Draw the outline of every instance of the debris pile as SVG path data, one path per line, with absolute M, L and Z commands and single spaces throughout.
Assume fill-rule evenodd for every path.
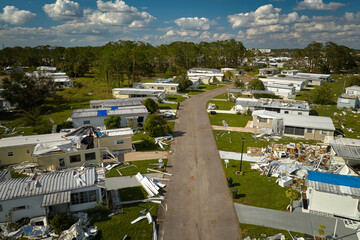
M 209 103 L 208 106 L 208 110 L 213 110 L 219 108 L 213 103 Z
M 158 144 L 159 145 L 161 149 L 165 150 L 165 149 L 164 145 L 168 145 L 173 141 L 173 137 L 170 135 L 166 135 L 168 136 L 163 136 L 154 138 L 155 142 L 155 144 Z

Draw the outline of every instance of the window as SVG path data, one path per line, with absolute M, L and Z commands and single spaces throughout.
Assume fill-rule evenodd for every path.
M 139 122 L 137 123 L 142 123 L 144 121 L 144 117 L 143 116 L 139 116 L 137 120 Z
M 30 151 L 28 150 L 25 151 L 28 153 L 30 153 Z
M 175 90 L 176 88 L 175 87 L 171 87 L 171 90 Z
M 0 212 L 4 211 L 3 210 L 1 203 L 0 206 Z
M 60 168 L 64 168 L 66 166 L 65 163 L 65 158 L 60 158 L 58 159 L 59 165 Z
M 115 143 L 115 145 L 118 145 L 126 143 L 125 142 L 125 140 L 119 139 L 121 140 L 116 140 Z
M 24 206 L 20 206 L 12 208 L 13 211 L 17 211 L 26 209 L 26 208 L 25 204 Z
M 340 102 L 343 103 L 350 103 L 350 100 L 348 99 L 340 99 Z
M 289 111 L 284 111 L 285 114 L 289 114 Z
M 328 133 L 328 131 L 323 131 L 325 130 L 321 131 L 322 136 L 323 135 L 327 135 Z
M 260 117 L 258 117 L 258 122 L 260 122 L 267 123 L 268 121 L 268 119 Z
M 302 115 L 302 112 L 298 112 L 298 115 Z
M 159 87 L 156 89 L 163 90 L 164 90 L 164 87 Z
M 11 157 L 9 156 L 14 156 L 14 153 L 12 152 L 8 152 L 8 156 Z
M 96 153 L 94 152 L 90 152 L 92 153 L 85 153 L 85 161 L 97 160 L 96 159 Z
M 73 155 L 71 156 L 70 157 L 70 163 L 79 162 L 81 162 L 81 156 L 79 155 Z
M 312 128 L 308 128 L 307 131 L 307 133 L 312 133 L 313 131 L 313 129 Z
M 93 191 L 88 191 L 77 193 L 72 193 L 71 196 L 71 204 L 73 205 L 87 203 L 92 202 L 96 202 L 97 200 L 97 190 L 91 190 Z
M 86 120 L 82 122 L 84 123 L 82 124 L 90 124 L 90 120 Z
M 305 128 L 298 127 L 286 126 L 285 125 L 285 129 L 284 133 L 286 134 L 295 135 L 303 136 L 305 131 Z

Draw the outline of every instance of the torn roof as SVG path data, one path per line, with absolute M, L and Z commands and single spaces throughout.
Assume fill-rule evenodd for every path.
M 0 201 L 8 200 L 16 198 L 28 197 L 59 192 L 72 190 L 81 188 L 88 187 L 95 185 L 98 181 L 97 174 L 95 168 L 86 168 L 82 170 L 79 167 L 78 169 L 59 172 L 48 173 L 40 175 L 35 181 L 32 177 L 11 179 L 1 182 L 0 183 Z
M 92 117 L 105 116 L 116 115 L 116 116 L 123 115 L 145 114 L 148 114 L 148 111 L 146 107 L 142 105 L 137 105 L 139 106 L 134 106 L 120 107 L 117 109 L 112 110 L 111 108 L 108 108 L 100 110 L 92 108 L 88 109 L 75 109 L 72 114 L 71 117 L 72 119 L 81 118 Z M 102 111 L 100 115 L 99 116 L 99 111 Z M 105 111 L 106 111 L 106 115 L 105 115 Z
M 3 147 L 8 147 L 24 145 L 33 145 L 35 144 L 48 142 L 59 141 L 63 140 L 62 136 L 63 137 L 66 133 L 54 133 L 52 134 L 31 135 L 27 136 L 20 136 L 5 138 L 0 139 L 0 148 Z
M 337 156 L 344 157 L 342 158 L 349 159 L 355 159 L 360 160 L 360 140 L 356 139 L 346 138 L 338 138 L 333 140 L 332 141 L 331 139 L 330 144 Z
M 310 111 L 310 109 L 309 104 L 305 101 L 288 100 L 276 99 L 267 99 L 263 98 L 257 99 L 241 98 L 237 98 L 236 101 L 236 105 L 248 106 L 263 107 L 282 108 L 300 110 L 305 110 Z

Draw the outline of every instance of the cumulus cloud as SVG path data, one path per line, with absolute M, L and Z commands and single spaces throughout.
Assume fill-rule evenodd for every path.
M 268 25 L 270 26 L 266 26 L 257 28 L 248 28 L 246 32 L 248 36 L 260 35 L 264 35 L 270 33 L 277 33 L 287 31 L 289 30 L 289 27 L 285 25 Z
M 305 9 L 318 10 L 329 10 L 333 11 L 343 6 L 345 6 L 345 4 L 337 2 L 331 2 L 327 4 L 322 1 L 324 0 L 305 0 L 301 2 L 298 2 L 297 7 L 293 10 L 301 10 Z
M 360 22 L 360 11 L 356 13 L 348 12 L 346 12 L 344 17 L 347 21 L 352 22 Z
M 169 31 L 165 34 L 166 35 L 159 37 L 162 38 L 166 38 L 179 36 L 182 37 L 195 37 L 200 35 L 200 33 L 199 31 L 179 30 L 171 30 Z
M 298 22 L 304 22 L 310 19 L 306 16 L 300 16 L 295 12 L 287 14 L 280 14 L 281 10 L 280 8 L 274 8 L 272 4 L 267 4 L 269 5 L 264 5 L 260 7 L 255 11 L 246 13 L 241 13 L 228 16 L 228 21 L 232 24 L 232 28 L 237 28 L 241 27 L 248 28 L 253 27 L 270 25 L 279 24 L 288 24 Z
M 186 17 L 188 18 L 183 17 L 183 18 L 176 19 L 174 22 L 182 29 L 187 30 L 200 30 L 204 31 L 209 30 L 211 25 L 215 25 L 216 23 L 216 22 L 203 17 L 202 18 L 194 17 Z
M 57 21 L 70 21 L 83 16 L 83 10 L 77 2 L 75 2 L 68 0 L 56 0 L 56 2 L 52 4 L 44 4 L 43 9 L 48 16 L 53 19 Z
M 109 25 L 126 26 L 132 28 L 138 28 L 145 27 L 157 19 L 146 12 L 141 12 L 136 8 L 128 5 L 124 2 L 119 0 L 115 0 L 115 2 L 109 1 L 111 2 L 105 2 L 98 0 L 97 2 L 98 10 L 100 11 L 95 11 L 89 14 L 88 19 L 94 24 Z
M 2 13 L 0 13 L 0 21 L 1 21 L 16 25 L 22 25 L 28 22 L 33 19 L 36 15 L 36 14 L 29 11 L 24 10 L 20 10 L 17 8 L 13 6 L 5 6 Z

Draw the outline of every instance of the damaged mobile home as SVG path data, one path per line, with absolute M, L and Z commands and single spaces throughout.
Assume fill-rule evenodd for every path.
M 133 131 L 129 128 L 105 130 L 97 130 L 92 127 L 81 127 L 69 133 L 46 134 L 22 137 L 17 137 L 0 139 L 0 148 L 1 156 L 8 156 L 1 159 L 1 165 L 4 166 L 19 164 L 26 161 L 33 163 L 39 168 L 43 170 L 52 170 L 85 165 L 101 165 L 103 158 L 109 156 L 116 158 L 112 153 L 116 154 L 132 150 L 132 141 Z

